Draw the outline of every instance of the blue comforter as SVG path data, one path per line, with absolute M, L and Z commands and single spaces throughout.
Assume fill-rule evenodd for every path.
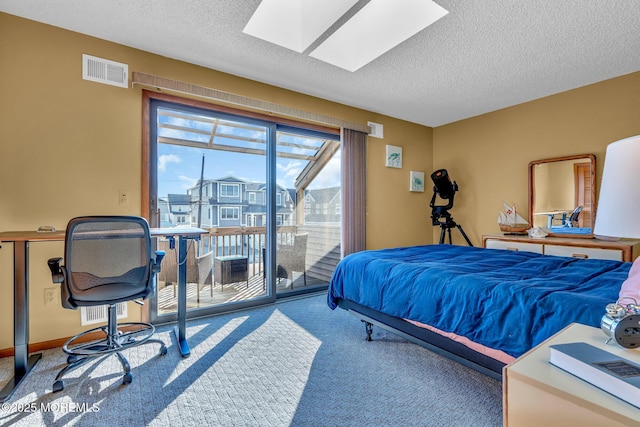
M 334 310 L 339 299 L 347 299 L 389 315 L 421 322 L 466 337 L 475 342 L 517 357 L 573 322 L 599 327 L 606 304 L 616 301 L 622 282 L 626 279 L 631 263 L 604 260 L 567 258 L 530 253 L 447 245 L 430 245 L 359 252 L 345 257 L 338 265 L 331 280 L 328 292 L 328 305 Z

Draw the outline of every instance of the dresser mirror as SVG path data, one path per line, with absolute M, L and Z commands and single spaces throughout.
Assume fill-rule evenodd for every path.
M 532 226 L 545 228 L 549 235 L 557 237 L 571 237 L 592 238 L 596 209 L 596 184 L 595 179 L 596 163 L 594 154 L 580 155 L 546 159 L 532 161 L 529 165 L 529 222 Z

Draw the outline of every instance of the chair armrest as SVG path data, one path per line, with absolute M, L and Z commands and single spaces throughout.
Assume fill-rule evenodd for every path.
M 52 258 L 48 260 L 48 266 L 51 271 L 53 283 L 62 283 L 64 278 L 60 264 L 63 258 L 60 257 L 56 258 Z

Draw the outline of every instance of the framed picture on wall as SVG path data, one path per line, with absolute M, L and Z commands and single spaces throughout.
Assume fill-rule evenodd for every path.
M 414 171 L 410 171 L 410 191 L 415 192 L 424 192 L 424 172 Z
M 395 146 L 391 145 L 386 145 L 386 166 L 394 168 L 402 168 L 402 147 Z

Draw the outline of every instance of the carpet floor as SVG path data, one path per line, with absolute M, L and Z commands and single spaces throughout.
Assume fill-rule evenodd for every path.
M 374 326 L 373 341 L 367 343 L 362 322 L 340 309 L 330 311 L 324 294 L 281 302 L 265 307 L 187 322 L 187 336 L 192 352 L 189 358 L 181 359 L 170 326 L 159 327 L 156 334 L 168 345 L 168 354 L 159 357 L 157 344 L 144 345 L 124 352 L 131 365 L 134 382 L 125 386 L 121 382 L 121 366 L 115 356 L 73 371 L 66 377 L 64 392 L 51 393 L 53 380 L 67 359 L 60 349 L 48 350 L 10 400 L 0 406 L 0 424 L 23 426 L 106 426 L 458 426 L 502 426 L 501 383 Z M 0 386 L 12 375 L 13 358 L 0 359 Z

